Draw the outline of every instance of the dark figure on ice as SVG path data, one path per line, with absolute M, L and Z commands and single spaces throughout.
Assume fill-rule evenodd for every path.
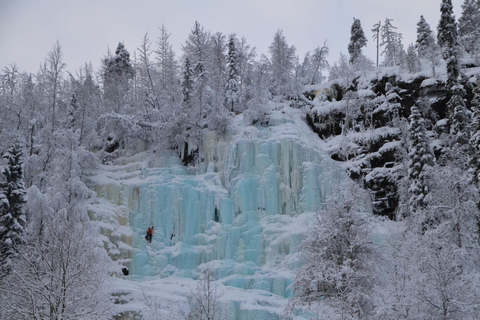
M 154 227 L 153 226 L 147 230 L 147 233 L 145 237 L 146 240 L 151 243 L 152 240 L 153 230 Z

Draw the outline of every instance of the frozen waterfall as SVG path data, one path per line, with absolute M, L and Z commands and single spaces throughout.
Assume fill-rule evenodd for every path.
M 145 152 L 150 158 L 133 157 L 124 163 L 103 168 L 106 173 L 96 177 L 94 182 L 100 203 L 95 208 L 97 219 L 102 220 L 102 231 L 107 248 L 112 256 L 130 269 L 130 278 L 138 280 L 145 279 L 174 277 L 195 279 L 198 275 L 197 266 L 212 260 L 215 278 L 223 285 L 277 296 L 284 300 L 292 294 L 288 287 L 291 282 L 292 272 L 299 263 L 296 249 L 308 224 L 308 220 L 322 204 L 338 182 L 346 179 L 345 171 L 324 152 L 322 142 L 292 110 L 293 120 L 281 112 L 274 113 L 269 126 L 241 126 L 241 116 L 237 118 L 229 132 L 221 136 L 211 131 L 204 134 L 202 151 L 199 155 L 199 164 L 194 173 L 184 166 L 176 154 L 164 151 L 156 154 Z M 145 232 L 150 226 L 154 226 L 153 240 L 150 244 L 145 241 Z M 267 315 L 273 312 L 263 310 Z M 107 215 L 107 211 L 115 213 Z

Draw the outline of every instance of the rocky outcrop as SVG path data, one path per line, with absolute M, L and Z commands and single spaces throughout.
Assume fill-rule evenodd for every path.
M 412 105 L 416 104 L 421 107 L 425 118 L 426 129 L 430 131 L 433 137 L 449 129 L 441 126 L 448 115 L 447 104 L 451 96 L 445 89 L 443 82 L 437 80 L 420 77 L 408 80 L 401 80 L 394 76 L 385 77 L 371 81 L 368 87 L 360 88 L 358 77 L 346 88 L 340 88 L 337 83 L 331 88 L 333 92 L 342 92 L 342 100 L 324 101 L 318 102 L 319 106 L 312 109 L 307 115 L 307 122 L 318 135 L 328 143 L 332 159 L 348 163 L 347 170 L 351 178 L 357 181 L 370 191 L 374 213 L 395 219 L 396 211 L 400 201 L 398 193 L 399 183 L 406 174 L 405 162 L 407 153 L 407 144 L 408 119 Z M 466 91 L 466 106 L 470 109 L 470 102 L 473 97 L 472 83 L 465 76 L 462 82 Z M 440 152 L 434 153 L 439 158 Z

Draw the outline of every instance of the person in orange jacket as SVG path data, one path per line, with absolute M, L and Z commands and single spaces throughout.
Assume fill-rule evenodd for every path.
M 153 230 L 154 227 L 153 226 L 147 230 L 147 235 L 146 233 L 145 239 L 151 243 L 152 240 Z

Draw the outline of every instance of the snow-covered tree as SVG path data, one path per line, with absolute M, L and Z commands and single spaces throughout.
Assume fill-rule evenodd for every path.
M 451 122 L 450 133 L 455 136 L 455 141 L 464 144 L 468 142 L 469 136 L 468 138 L 469 133 L 466 129 L 468 122 L 468 117 L 467 110 L 463 96 L 465 95 L 465 91 L 462 85 L 458 83 L 452 87 L 453 94 L 447 105 Z
M 0 262 L 0 268 L 2 269 L 10 267 L 8 259 L 19 251 L 17 247 L 25 243 L 26 230 L 25 203 L 26 203 L 25 196 L 26 193 L 24 183 L 23 162 L 23 146 L 19 141 L 15 141 L 3 156 L 6 161 L 6 165 L 2 172 L 5 177 L 5 182 L 0 185 L 1 200 L 0 209 L 0 251 L 1 255 Z
M 418 307 L 418 284 L 417 277 L 420 272 L 419 267 L 417 262 L 419 258 L 417 254 L 418 244 L 416 234 L 408 230 L 399 229 L 396 233 L 389 235 L 387 239 L 383 242 L 382 249 L 381 263 L 377 264 L 378 272 L 382 275 L 377 283 L 375 290 L 375 311 L 379 319 L 415 319 L 419 317 Z
M 410 74 L 411 73 L 415 73 L 419 71 L 419 67 L 420 61 L 419 61 L 415 48 L 416 47 L 412 44 L 410 44 L 407 50 L 407 68 Z
M 415 46 L 416 46 L 417 52 L 419 59 L 426 59 L 431 65 L 433 78 L 436 76 L 436 67 L 439 61 L 440 50 L 437 44 L 436 44 L 434 36 L 429 24 L 426 21 L 422 15 L 419 22 L 417 24 L 417 38 Z
M 77 122 L 78 117 L 77 115 L 79 107 L 78 104 L 78 92 L 75 90 L 72 95 L 72 97 L 68 106 L 67 111 L 67 120 L 66 127 L 69 129 L 75 129 Z
M 478 265 L 480 261 L 478 253 L 480 249 L 479 244 L 478 222 L 480 217 L 476 203 L 478 199 L 476 190 L 468 184 L 464 171 L 451 165 L 441 167 L 437 166 L 433 172 L 430 184 L 429 205 L 418 218 L 415 223 L 421 236 L 418 245 L 420 259 L 418 259 L 420 272 L 418 280 L 420 284 L 418 296 L 423 314 L 421 318 L 432 317 L 438 319 L 473 319 L 478 318 L 479 314 L 478 302 L 479 292 L 475 283 L 480 275 Z
M 92 64 L 85 64 L 78 73 L 78 78 L 75 82 L 75 92 L 77 92 L 77 96 L 78 110 L 76 122 L 79 130 L 79 144 L 89 147 L 97 144 L 98 137 L 97 126 L 98 120 L 105 111 L 102 107 L 103 105 L 101 101 L 101 92 L 99 87 L 95 80 L 93 68 Z
M 175 124 L 171 131 L 171 144 L 179 149 L 182 159 L 186 159 L 192 150 L 188 148 L 199 144 L 200 127 L 199 124 L 200 111 L 194 89 L 194 72 L 188 56 L 186 56 L 184 61 L 182 82 L 181 87 L 183 99 L 180 112 L 177 114 L 174 122 Z
M 146 106 L 147 112 L 151 109 L 159 109 L 158 95 L 154 81 L 155 75 L 155 66 L 153 61 L 151 61 L 150 57 L 153 53 L 151 47 L 152 43 L 148 37 L 148 33 L 147 32 L 142 40 L 141 45 L 138 49 L 139 55 L 139 62 L 136 67 L 137 73 L 137 80 L 139 89 L 143 91 L 143 96 L 145 100 L 144 105 Z
M 182 87 L 183 104 L 187 109 L 191 106 L 193 95 L 193 77 L 194 73 L 191 65 L 190 60 L 187 56 L 184 62 L 183 73 L 183 77 L 181 85 Z
M 392 25 L 393 19 L 386 18 L 384 23 L 380 28 L 380 35 L 381 41 L 380 46 L 384 47 L 382 54 L 384 57 L 383 66 L 396 66 L 402 64 L 405 55 L 402 43 L 402 34 L 395 31 L 396 27 Z
M 376 47 L 377 51 L 376 58 L 376 67 L 380 66 L 379 65 L 379 58 L 380 42 L 380 37 L 381 21 L 377 22 L 379 23 L 374 24 L 372 29 L 371 30 L 373 33 L 372 39 L 376 41 Z
M 480 4 L 478 0 L 465 0 L 462 6 L 462 13 L 458 21 L 458 29 L 459 33 L 460 41 L 465 51 L 469 53 L 476 53 L 479 47 L 480 35 L 479 31 L 480 25 Z
M 282 95 L 295 97 L 297 93 L 294 88 L 293 81 L 294 69 L 296 62 L 295 47 L 287 44 L 286 38 L 283 34 L 283 31 L 280 29 L 275 33 L 273 42 L 269 46 L 270 59 L 268 59 L 270 67 L 270 76 L 271 74 L 270 89 L 273 95 Z
M 254 70 L 252 70 L 247 82 L 246 91 L 247 100 L 246 109 L 243 113 L 245 124 L 250 125 L 258 122 L 262 123 L 268 120 L 268 102 L 271 97 L 271 93 L 268 88 L 269 78 L 268 71 L 269 65 L 258 62 L 255 66 Z
M 416 47 L 419 58 L 426 58 L 431 47 L 431 46 L 435 44 L 435 40 L 430 26 L 426 21 L 422 15 L 419 22 L 417 24 L 417 34 Z
M 473 114 L 471 128 L 471 137 L 469 142 L 472 148 L 473 153 L 470 159 L 470 169 L 472 173 L 470 180 L 474 185 L 478 186 L 480 182 L 480 79 L 477 75 L 476 85 L 474 88 L 474 96 L 471 103 Z
M 44 69 L 47 75 L 48 83 L 50 91 L 51 99 L 51 132 L 53 133 L 56 128 L 56 123 L 58 114 L 57 105 L 58 93 L 60 86 L 61 77 L 66 65 L 62 60 L 63 54 L 58 40 L 49 54 L 45 66 L 44 64 Z
M 349 83 L 353 75 L 353 71 L 351 66 L 348 61 L 348 57 L 344 54 L 340 52 L 340 56 L 338 62 L 334 62 L 334 65 L 331 67 L 330 72 L 329 78 L 330 80 L 339 79 L 345 79 L 346 83 Z
M 409 206 L 411 213 L 415 213 L 418 210 L 424 209 L 427 205 L 428 185 L 427 181 L 429 172 L 429 167 L 432 167 L 434 163 L 434 159 L 433 154 L 430 148 L 428 137 L 425 129 L 423 117 L 418 106 L 414 105 L 411 109 L 409 133 L 410 146 L 409 151 L 408 175 L 410 186 L 409 190 L 410 196 Z
M 181 101 L 179 98 L 181 96 L 178 75 L 179 77 L 179 67 L 171 44 L 169 39 L 171 35 L 166 29 L 164 25 L 160 29 L 160 35 L 157 40 L 157 48 L 156 52 L 157 67 L 159 74 L 159 85 L 160 89 L 158 91 L 160 96 L 158 99 L 163 109 L 163 113 L 167 113 L 175 110 Z M 171 105 L 175 106 L 173 109 Z
M 66 211 L 58 211 L 51 218 L 44 221 L 48 227 L 44 231 L 42 236 L 24 245 L 15 262 L 10 273 L 0 285 L 0 316 L 4 319 L 110 319 L 112 315 L 113 304 L 108 298 L 108 294 L 104 286 L 110 272 L 105 251 L 95 243 L 95 232 L 85 224 L 74 222 L 70 219 L 70 213 Z
M 350 55 L 350 59 L 349 60 L 350 64 L 354 64 L 358 58 L 362 53 L 362 48 L 366 46 L 367 39 L 362 28 L 360 20 L 353 18 L 353 23 L 351 27 L 351 33 L 350 42 L 348 46 L 348 51 Z
M 226 99 L 226 85 L 228 77 L 227 70 L 227 62 L 226 51 L 227 47 L 226 38 L 222 33 L 217 32 L 211 36 L 211 53 L 209 58 L 210 62 L 211 70 L 208 82 L 209 87 L 208 102 L 211 110 L 207 125 L 209 129 L 224 132 L 228 124 L 229 113 L 224 104 Z
M 375 250 L 370 238 L 371 227 L 365 215 L 365 211 L 359 202 L 361 191 L 353 184 L 338 191 L 327 202 L 326 209 L 319 212 L 312 221 L 310 229 L 300 245 L 302 265 L 299 269 L 292 285 L 294 296 L 287 307 L 287 312 L 293 312 L 297 309 L 318 307 L 322 308 L 326 306 L 334 310 L 334 315 L 328 315 L 327 318 L 350 319 L 364 319 L 372 315 L 373 307 L 371 298 L 373 283 L 371 260 L 374 254 Z
M 187 319 L 198 320 L 224 320 L 229 319 L 228 313 L 223 310 L 220 305 L 219 300 L 223 294 L 214 283 L 213 271 L 211 269 L 211 265 L 207 263 L 202 273 L 202 278 L 197 282 L 197 286 L 195 290 L 191 290 L 190 312 Z
M 297 66 L 296 76 L 301 84 L 308 85 L 321 83 L 324 79 L 324 76 L 322 74 L 322 70 L 327 69 L 329 65 L 327 59 L 329 53 L 329 49 L 327 44 L 325 41 L 323 45 L 324 46 L 315 48 L 312 55 L 310 52 L 306 52 L 303 62 Z
M 441 11 L 441 18 L 437 28 L 438 32 L 437 37 L 438 44 L 442 49 L 442 56 L 447 64 L 447 83 L 446 85 L 448 90 L 452 90 L 453 87 L 457 85 L 459 74 L 460 72 L 458 64 L 458 37 L 457 24 L 455 21 L 455 17 L 453 14 L 453 8 L 451 0 L 442 0 L 440 11 Z
M 129 80 L 133 79 L 135 72 L 134 68 L 130 60 L 130 54 L 126 49 L 124 44 L 120 42 L 115 51 L 115 56 L 104 58 L 104 89 L 106 97 L 113 102 L 114 111 L 119 112 L 125 96 L 129 88 Z
M 240 81 L 239 70 L 240 68 L 239 63 L 238 40 L 235 34 L 231 34 L 229 37 L 228 46 L 227 69 L 226 99 L 227 108 L 234 112 L 234 105 L 239 102 Z
M 239 76 L 241 84 L 239 94 L 239 107 L 240 111 L 246 109 L 247 97 L 246 87 L 249 81 L 249 77 L 251 76 L 254 69 L 256 55 L 255 48 L 251 48 L 243 36 L 238 43 L 239 67 Z
M 192 79 L 193 81 L 192 95 L 195 99 L 195 103 L 190 106 L 192 108 L 198 109 L 193 113 L 196 117 L 194 124 L 201 127 L 207 126 L 207 123 L 212 112 L 212 108 L 210 96 L 210 89 L 209 82 L 211 78 L 212 69 L 210 62 L 212 45 L 210 32 L 208 32 L 196 21 L 183 47 L 184 55 L 184 62 L 188 57 L 193 73 Z

